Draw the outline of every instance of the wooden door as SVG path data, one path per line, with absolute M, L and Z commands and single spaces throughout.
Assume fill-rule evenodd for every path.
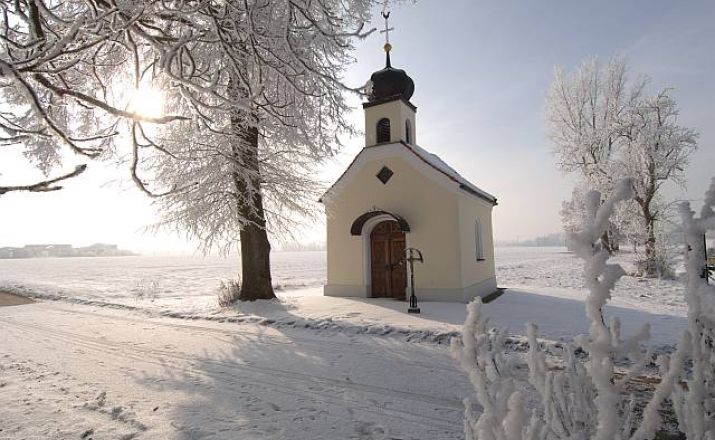
M 404 233 L 400 231 L 400 237 L 392 237 L 390 244 L 391 249 L 390 256 L 392 264 L 391 277 L 391 293 L 390 297 L 398 299 L 405 300 L 406 296 L 407 279 L 406 262 L 404 261 L 405 253 L 405 237 Z M 397 227 L 397 223 L 392 223 Z
M 393 221 L 386 221 L 376 225 L 371 234 L 371 284 L 373 297 L 405 299 L 405 290 L 407 283 L 406 265 L 403 260 L 405 251 L 405 233 L 400 231 L 397 223 Z

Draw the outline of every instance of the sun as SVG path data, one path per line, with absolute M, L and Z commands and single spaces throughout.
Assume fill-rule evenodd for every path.
M 161 91 L 151 87 L 140 87 L 132 91 L 129 107 L 130 111 L 145 117 L 150 117 L 154 118 L 162 116 L 163 112 L 163 95 Z

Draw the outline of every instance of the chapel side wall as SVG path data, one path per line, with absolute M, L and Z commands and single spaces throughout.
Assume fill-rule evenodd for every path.
M 461 262 L 462 288 L 472 287 L 479 295 L 492 293 L 496 287 L 494 246 L 492 216 L 493 205 L 465 192 L 459 199 L 459 214 L 461 250 Z M 482 230 L 484 261 L 477 261 L 475 219 L 480 219 Z
M 414 247 L 424 251 L 425 263 L 416 265 L 415 282 L 417 288 L 456 289 L 461 287 L 459 268 L 459 235 L 457 213 L 457 196 L 417 171 L 405 159 L 398 157 L 387 157 L 370 161 L 340 190 L 340 194 L 326 203 L 328 239 L 328 285 L 364 285 L 363 240 L 361 236 L 350 236 L 350 227 L 353 221 L 365 212 L 376 209 L 382 209 L 404 217 L 409 223 L 411 230 L 406 236 L 408 247 Z M 383 166 L 387 166 L 395 173 L 385 186 L 375 177 Z

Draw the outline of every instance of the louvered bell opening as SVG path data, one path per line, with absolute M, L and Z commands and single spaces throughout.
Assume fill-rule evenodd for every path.
M 391 138 L 390 137 L 390 120 L 386 118 L 378 120 L 377 127 L 377 143 L 383 143 L 390 142 Z

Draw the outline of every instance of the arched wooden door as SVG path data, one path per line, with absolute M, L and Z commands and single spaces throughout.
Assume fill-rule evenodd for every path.
M 384 221 L 375 226 L 370 235 L 371 263 L 371 279 L 372 297 L 406 299 L 405 289 L 407 285 L 407 276 L 406 265 L 403 260 L 406 246 L 405 233 L 400 230 L 397 221 Z

